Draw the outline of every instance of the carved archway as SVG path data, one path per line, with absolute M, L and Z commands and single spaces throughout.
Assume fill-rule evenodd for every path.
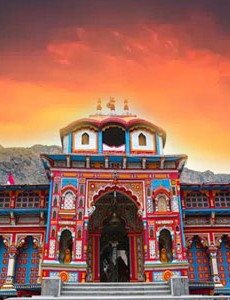
M 140 205 L 137 205 L 138 201 L 130 194 L 122 188 L 116 189 L 112 187 L 100 191 L 92 201 L 91 212 L 88 229 L 88 270 L 87 281 L 95 281 L 143 281 L 143 232 L 141 214 L 139 213 Z M 119 269 L 115 275 L 114 267 Z

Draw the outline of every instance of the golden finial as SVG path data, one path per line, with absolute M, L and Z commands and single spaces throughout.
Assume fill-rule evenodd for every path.
M 115 99 L 112 97 L 110 97 L 110 99 L 106 106 L 112 111 L 115 111 Z
M 101 99 L 99 98 L 97 101 L 97 108 L 96 106 L 97 111 L 101 111 L 102 109 L 101 103 Z
M 128 101 L 126 98 L 124 101 L 124 111 L 128 111 L 127 112 L 129 111 Z

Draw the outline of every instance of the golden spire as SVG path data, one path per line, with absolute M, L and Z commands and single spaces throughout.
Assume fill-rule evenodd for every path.
M 115 102 L 116 102 L 114 98 L 112 97 L 110 97 L 110 99 L 106 106 L 112 111 L 115 111 Z
M 99 112 L 102 110 L 101 101 L 100 97 L 97 101 L 97 105 L 96 110 Z
M 127 112 L 129 111 L 128 101 L 126 98 L 124 101 L 124 111 Z

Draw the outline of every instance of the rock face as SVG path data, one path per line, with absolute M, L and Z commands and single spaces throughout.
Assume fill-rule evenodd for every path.
M 11 172 L 16 184 L 47 184 L 48 182 L 44 169 L 43 165 L 40 159 L 40 153 L 57 154 L 62 152 L 61 147 L 57 146 L 51 146 L 35 145 L 28 148 L 14 147 L 16 148 L 5 148 L 0 145 L 0 184 L 6 184 L 7 182 L 9 172 Z
M 181 182 L 184 183 L 230 183 L 230 174 L 216 174 L 209 170 L 202 172 L 191 170 L 185 167 L 181 175 Z
M 51 146 L 41 145 L 35 145 L 31 147 L 25 148 L 22 147 L 6 148 L 0 145 L 0 184 L 7 184 L 8 175 L 11 171 L 16 184 L 47 184 L 48 182 L 40 157 L 41 153 L 53 154 L 57 154 L 62 153 L 61 147 L 55 145 Z M 210 171 L 200 172 L 192 170 L 185 168 L 181 175 L 181 183 L 209 183 L 213 182 L 218 183 L 230 183 L 230 174 L 215 174 Z

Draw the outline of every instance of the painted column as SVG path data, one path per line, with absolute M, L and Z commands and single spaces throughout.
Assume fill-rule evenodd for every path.
M 99 233 L 93 237 L 93 246 L 92 244 L 93 250 L 93 267 L 94 277 L 93 281 L 97 281 L 96 282 L 100 281 L 100 266 L 99 268 L 100 260 L 100 235 Z
M 143 228 L 144 244 L 144 259 L 147 260 L 149 256 L 148 253 L 148 225 L 146 220 L 143 220 Z
M 128 234 L 129 239 L 129 243 L 130 251 L 129 249 L 130 265 L 130 281 L 133 282 L 131 281 L 136 281 L 136 279 L 137 279 L 135 275 L 136 275 L 136 270 L 135 261 L 137 248 L 136 245 L 134 238 L 134 236 L 130 234 Z
M 17 254 L 18 253 L 17 249 L 13 244 L 8 250 L 9 261 L 8 262 L 8 267 L 6 280 L 2 287 L 2 289 L 15 289 L 13 284 L 15 273 L 15 266 Z
M 103 143 L 102 132 L 100 129 L 98 132 L 98 153 L 101 154 L 103 153 Z
M 217 258 L 217 252 L 218 248 L 216 246 L 212 245 L 208 248 L 208 252 L 210 259 L 211 275 L 214 283 L 222 286 L 220 279 L 218 275 Z
M 38 249 L 39 264 L 38 276 L 37 283 L 41 283 L 42 279 L 42 270 L 41 266 L 42 262 L 42 249 L 40 246 Z
M 161 145 L 160 140 L 160 138 L 158 134 L 156 132 L 156 151 L 158 155 L 161 155 L 162 153 Z
M 143 248 L 144 252 L 143 255 L 144 261 L 144 265 L 145 267 L 145 262 L 149 259 L 150 255 L 149 251 L 149 247 L 148 243 L 149 245 L 148 232 L 148 224 L 147 220 L 143 220 L 143 235 L 144 239 L 143 244 L 144 244 Z M 150 282 L 150 272 L 145 270 L 144 269 L 145 278 L 146 282 Z
M 126 150 L 126 154 L 130 154 L 130 134 L 128 130 L 125 131 L 125 136 Z
M 53 187 L 53 175 L 51 178 L 50 184 L 49 197 L 48 212 L 47 228 L 46 233 L 46 244 L 48 244 L 49 240 L 49 236 L 51 225 L 50 227 L 51 221 L 51 213 L 52 203 Z
M 68 153 L 72 153 L 72 133 L 69 133 L 68 138 Z
M 182 205 L 180 193 L 180 187 L 178 183 L 177 189 L 178 195 L 177 193 L 178 200 L 180 220 L 181 235 L 182 239 L 182 256 L 183 260 L 187 260 L 186 251 L 186 245 L 184 231 L 184 225 L 183 218 Z
M 88 240 L 88 226 L 89 220 L 87 219 L 85 220 L 84 221 L 83 237 L 83 260 L 85 260 L 86 262 L 87 258 L 87 254 L 88 248 L 87 250 Z

